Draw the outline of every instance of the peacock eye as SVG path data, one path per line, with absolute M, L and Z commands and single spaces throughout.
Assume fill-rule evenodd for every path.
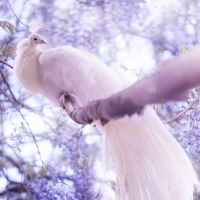
M 35 42 L 37 39 L 38 38 L 34 38 Z

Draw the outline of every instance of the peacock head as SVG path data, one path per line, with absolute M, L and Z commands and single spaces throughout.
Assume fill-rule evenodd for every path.
M 32 46 L 36 46 L 42 44 L 47 44 L 46 41 L 42 38 L 43 37 L 38 34 L 34 33 L 35 34 L 31 34 L 31 36 L 29 38 L 29 44 Z

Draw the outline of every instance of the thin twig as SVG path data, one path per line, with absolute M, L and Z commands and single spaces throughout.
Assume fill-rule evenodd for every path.
M 3 73 L 1 69 L 0 68 L 0 73 L 4 82 L 8 89 L 10 93 L 14 100 L 15 101 L 19 104 L 21 103 L 16 99 L 16 98 L 11 89 L 9 84 L 6 79 L 6 78 Z
M 195 124 L 195 120 L 194 120 L 197 110 L 197 102 L 196 100 L 193 112 L 192 118 L 190 122 L 190 127 L 188 131 L 188 135 L 190 138 L 191 134 L 191 133 Z
M 1 63 L 9 67 L 9 68 L 13 69 L 13 66 L 10 65 L 2 60 L 0 60 L 0 64 Z
M 10 0 L 7 0 L 8 3 L 13 13 L 17 19 L 20 23 L 27 27 L 29 27 L 29 26 L 25 24 L 18 18 L 13 9 L 9 1 Z
M 191 109 L 194 104 L 195 104 L 198 99 L 200 95 L 200 94 L 199 94 L 190 105 L 189 107 L 184 110 L 174 117 L 165 123 L 170 123 L 175 120 L 179 118 L 180 116 L 184 115 L 187 111 Z
M 10 102 L 14 105 L 14 103 L 15 103 L 13 99 L 12 99 L 0 88 L 1 93 L 6 97 L 9 101 Z

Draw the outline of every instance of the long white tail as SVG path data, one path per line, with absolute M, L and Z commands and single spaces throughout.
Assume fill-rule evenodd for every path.
M 117 171 L 116 188 L 116 200 L 122 200 L 126 199 L 131 200 L 193 200 L 194 185 L 199 185 L 199 182 L 195 172 L 186 154 L 179 144 L 167 130 L 155 113 L 150 107 L 147 107 L 144 113 L 141 117 L 133 117 L 130 119 L 122 119 L 125 121 L 111 121 L 105 126 L 97 125 L 101 132 L 104 132 L 107 144 L 110 148 L 114 157 Z

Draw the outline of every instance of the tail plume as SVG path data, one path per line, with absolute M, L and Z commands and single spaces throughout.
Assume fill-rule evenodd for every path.
M 167 130 L 153 110 L 149 107 L 147 107 L 142 117 L 127 119 L 123 121 L 111 121 L 105 126 L 98 125 L 99 130 L 104 133 L 107 144 L 110 148 L 116 164 L 117 177 L 116 180 L 116 200 L 192 200 L 194 188 L 195 186 L 199 187 L 199 182 L 192 165 L 186 154 L 179 144 Z

